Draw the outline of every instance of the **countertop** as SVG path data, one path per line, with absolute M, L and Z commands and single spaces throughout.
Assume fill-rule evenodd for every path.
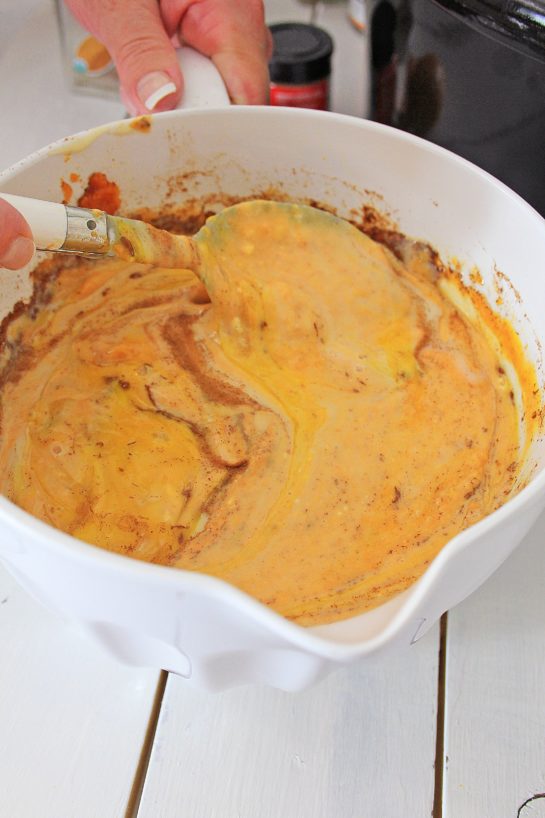
M 545 815 L 545 560 L 543 552 L 545 525 L 543 516 L 517 551 L 490 580 L 411 648 L 371 669 L 363 662 L 337 672 L 304 693 L 290 694 L 255 686 L 214 694 L 195 692 L 183 679 L 154 670 L 129 668 L 110 658 L 73 624 L 42 608 L 0 567 L 0 818 L 382 818 L 538 818 Z M 66 134 L 124 116 L 120 102 L 72 95 L 63 81 L 52 5 L 46 0 L 2 0 L 0 17 L 0 167 L 4 168 L 38 147 Z M 347 23 L 345 3 L 300 3 L 295 0 L 269 0 L 266 11 L 270 22 L 286 19 L 314 20 L 332 31 L 337 46 L 334 66 L 332 108 L 359 116 L 367 111 L 366 39 Z

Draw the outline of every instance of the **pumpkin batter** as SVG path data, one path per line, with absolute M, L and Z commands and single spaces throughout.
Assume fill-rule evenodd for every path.
M 303 625 L 326 623 L 369 609 L 410 585 L 449 539 L 499 506 L 514 489 L 520 459 L 519 424 L 511 386 L 490 343 L 442 294 L 427 253 L 412 249 L 403 263 L 386 248 L 349 225 L 333 230 L 331 217 L 294 219 L 288 205 L 263 204 L 259 211 L 236 207 L 225 229 L 212 236 L 206 288 L 188 271 L 148 267 L 120 260 L 72 263 L 41 284 L 30 307 L 16 312 L 5 329 L 2 369 L 0 488 L 13 501 L 36 516 L 85 541 L 138 558 L 219 576 Z

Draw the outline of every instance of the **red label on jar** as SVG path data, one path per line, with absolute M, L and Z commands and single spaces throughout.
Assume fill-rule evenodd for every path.
M 280 106 L 297 107 L 321 110 L 328 110 L 329 84 L 328 78 L 305 85 L 284 85 L 273 83 L 270 86 L 270 104 L 274 106 Z

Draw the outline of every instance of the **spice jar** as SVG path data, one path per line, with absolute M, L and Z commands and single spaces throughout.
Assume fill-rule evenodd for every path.
M 329 110 L 329 81 L 331 70 L 331 57 L 333 50 L 333 41 L 329 34 L 321 28 L 309 24 L 289 22 L 271 25 L 270 30 L 272 35 L 274 48 L 272 57 L 269 63 L 270 85 L 270 105 L 308 108 L 322 110 Z

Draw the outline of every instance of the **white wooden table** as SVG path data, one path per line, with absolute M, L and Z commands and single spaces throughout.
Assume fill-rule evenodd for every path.
M 409 650 L 370 670 L 365 664 L 341 670 L 307 692 L 292 695 L 254 686 L 215 695 L 194 692 L 182 679 L 152 670 L 127 668 L 110 659 L 73 625 L 42 609 L 0 567 L 0 818 L 293 818 L 545 818 L 545 521 L 543 517 L 517 552 L 489 582 Z M 0 0 L 0 165 L 4 167 L 58 136 L 123 116 L 119 103 L 69 96 L 62 82 L 54 22 L 48 0 Z M 313 19 L 331 30 L 337 43 L 332 107 L 362 116 L 367 106 L 363 66 L 367 44 L 347 23 L 343 3 L 300 4 L 294 0 L 269 0 L 268 19 Z

